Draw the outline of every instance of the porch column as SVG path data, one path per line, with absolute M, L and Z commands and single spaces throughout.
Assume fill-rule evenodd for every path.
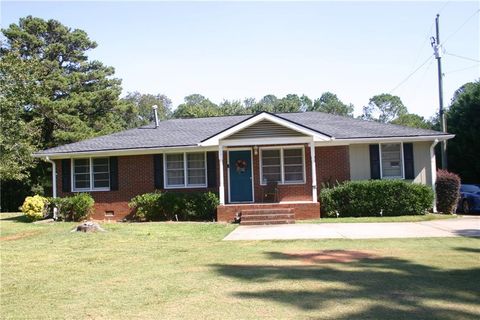
M 436 192 L 435 188 L 436 178 L 436 162 L 435 147 L 438 142 L 437 138 L 432 144 L 430 147 L 430 164 L 431 180 L 426 183 L 430 182 L 434 193 L 433 208 L 433 212 L 435 213 L 437 212 L 436 201 Z
M 218 153 L 219 167 L 219 171 L 220 177 L 219 182 L 219 197 L 220 205 L 224 205 L 225 203 L 225 199 L 224 180 L 224 174 L 223 155 L 223 147 L 220 143 Z
M 317 202 L 317 184 L 316 169 L 315 150 L 315 144 L 313 141 L 309 143 L 310 147 L 311 163 L 312 184 L 312 200 L 313 202 Z

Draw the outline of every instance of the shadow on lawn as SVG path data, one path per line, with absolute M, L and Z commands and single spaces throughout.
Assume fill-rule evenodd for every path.
M 217 264 L 213 266 L 220 275 L 251 282 L 264 283 L 282 280 L 303 281 L 315 281 L 319 284 L 342 283 L 346 286 L 333 289 L 273 290 L 239 291 L 234 294 L 238 298 L 268 300 L 278 302 L 308 311 L 316 310 L 320 313 L 333 305 L 347 305 L 355 299 L 368 299 L 374 305 L 365 306 L 348 314 L 343 313 L 334 316 L 335 319 L 357 319 L 361 318 L 378 319 L 480 319 L 479 297 L 480 268 L 461 270 L 444 270 L 396 258 L 375 256 L 370 258 L 361 258 L 339 264 L 321 260 L 313 260 L 307 265 L 235 265 Z M 297 254 L 293 255 L 279 252 L 267 252 L 271 260 L 306 260 Z M 469 304 L 469 310 L 458 304 Z M 347 266 L 348 270 L 337 268 Z
M 463 230 L 458 230 L 454 232 L 457 235 L 467 237 L 480 237 L 480 230 L 478 229 L 461 229 Z
M 24 223 L 31 223 L 32 221 L 28 219 L 26 215 L 21 214 L 17 215 L 14 215 L 2 216 L 2 214 L 0 214 L 0 221 L 12 221 Z M 3 215 L 5 215 L 4 213 Z

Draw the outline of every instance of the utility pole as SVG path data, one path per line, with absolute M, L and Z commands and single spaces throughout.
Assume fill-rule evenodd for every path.
M 443 101 L 443 78 L 441 60 L 441 45 L 439 33 L 439 14 L 437 14 L 435 19 L 436 29 L 436 38 L 434 37 L 431 38 L 431 44 L 434 50 L 434 55 L 437 60 L 438 72 L 439 99 L 439 113 L 441 125 L 442 132 L 446 132 L 446 120 L 444 112 Z M 441 161 L 442 169 L 447 169 L 447 141 L 443 140 L 441 143 Z

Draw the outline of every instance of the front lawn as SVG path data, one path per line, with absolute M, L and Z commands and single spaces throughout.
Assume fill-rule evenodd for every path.
M 26 224 L 11 216 L 0 221 L 1 285 L 1 309 L 2 319 L 175 319 L 304 319 L 308 318 L 329 319 L 478 319 L 480 315 L 479 301 L 480 265 L 480 240 L 472 238 L 451 238 L 371 240 L 249 241 L 220 241 L 236 226 L 210 223 L 148 223 L 102 224 L 107 233 L 88 234 L 69 232 L 75 224 L 61 223 L 42 225 Z
M 437 214 L 427 214 L 423 215 L 414 215 L 394 216 L 372 217 L 350 217 L 328 218 L 324 218 L 308 220 L 297 220 L 296 223 L 353 223 L 392 222 L 417 222 L 424 221 L 439 220 L 457 218 L 457 215 Z

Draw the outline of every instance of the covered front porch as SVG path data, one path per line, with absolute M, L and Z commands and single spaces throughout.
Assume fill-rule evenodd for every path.
M 297 219 L 312 219 L 320 217 L 320 210 L 317 198 L 317 181 L 315 147 L 315 142 L 328 140 L 329 138 L 272 115 L 263 113 L 227 130 L 220 134 L 205 141 L 205 146 L 217 145 L 218 150 L 219 194 L 220 204 L 217 209 L 217 221 L 232 221 L 247 214 L 270 221 L 283 221 L 288 223 Z
M 315 164 L 315 150 L 313 144 L 305 143 L 301 144 L 290 144 L 243 146 L 221 146 L 219 161 L 220 181 L 220 205 L 217 209 L 217 220 L 222 221 L 231 221 L 241 216 L 243 224 L 246 220 L 265 223 L 291 223 L 297 219 L 310 219 L 319 218 L 320 214 L 319 204 L 317 200 L 317 188 Z M 247 214 L 252 216 L 247 218 Z

